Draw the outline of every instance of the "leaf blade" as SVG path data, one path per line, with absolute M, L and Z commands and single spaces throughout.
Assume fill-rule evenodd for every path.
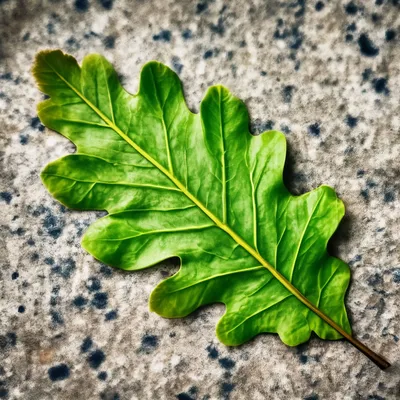
M 140 165 L 139 156 L 145 158 L 143 174 L 155 167 L 176 186 L 177 190 L 195 205 L 168 213 L 168 217 L 154 216 L 158 211 L 147 211 L 151 218 L 163 226 L 171 224 L 176 228 L 151 230 L 146 233 L 153 246 L 161 249 L 158 255 L 144 250 L 149 242 L 140 243 L 149 215 L 144 211 L 126 212 L 123 208 L 91 225 L 83 240 L 83 246 L 96 257 L 118 267 L 146 268 L 166 258 L 177 255 L 183 260 L 179 273 L 157 286 L 150 301 L 151 307 L 162 315 L 169 309 L 179 316 L 207 302 L 223 301 L 228 309 L 218 325 L 217 335 L 227 344 L 238 344 L 261 332 L 277 332 L 286 344 L 295 345 L 307 340 L 313 329 L 320 337 L 339 338 L 338 332 L 351 341 L 350 329 L 343 299 L 348 284 L 349 270 L 346 264 L 340 262 L 340 274 L 323 279 L 317 275 L 327 293 L 322 297 L 338 305 L 330 319 L 293 285 L 298 270 L 310 268 L 310 260 L 295 265 L 305 254 L 314 253 L 312 269 L 315 274 L 326 266 L 316 265 L 315 259 L 326 264 L 337 262 L 326 252 L 326 243 L 342 217 L 343 206 L 332 190 L 322 187 L 306 195 L 295 198 L 284 187 L 281 175 L 286 151 L 284 135 L 273 131 L 263 134 L 260 139 L 249 136 L 247 109 L 223 87 L 211 88 L 202 103 L 200 115 L 190 113 L 185 103 L 180 82 L 172 71 L 158 63 L 149 63 L 142 70 L 139 93 L 133 96 L 125 92 L 117 81 L 115 72 L 105 59 L 94 55 L 84 59 L 82 69 L 68 56 L 66 60 L 71 69 L 66 71 L 62 65 L 63 54 L 59 52 L 39 54 L 34 71 L 40 88 L 53 96 L 39 107 L 40 119 L 72 140 L 82 143 L 81 136 L 99 139 L 99 127 L 112 137 L 111 142 L 119 143 L 111 158 L 127 165 Z M 172 296 L 165 308 L 158 299 L 167 299 L 168 285 L 191 280 L 190 274 L 204 266 L 205 255 L 216 270 L 238 264 L 246 270 L 238 280 L 240 269 L 221 285 L 216 278 L 204 280 L 201 296 L 180 296 L 187 304 L 180 307 Z M 275 246 L 275 258 L 270 263 L 258 252 L 260 216 L 270 222 L 263 228 L 277 227 L 269 237 L 267 247 Z M 96 128 L 71 120 L 71 115 L 61 113 L 67 106 L 79 111 L 86 103 L 87 115 L 94 117 Z M 294 235 L 298 240 L 297 250 L 289 254 L 283 246 Z M 96 155 L 106 153 L 100 139 L 99 147 L 87 146 Z M 317 217 L 320 202 L 333 211 Z M 141 233 L 123 238 L 117 235 L 130 229 Z M 74 134 L 68 126 L 71 122 L 80 125 L 79 135 Z M 104 232 L 118 237 L 112 246 L 110 238 L 101 239 Z M 307 234 L 310 223 L 320 233 L 316 236 Z M 188 217 L 176 219 L 188 214 L 191 225 L 177 229 L 182 221 L 188 224 Z M 242 289 L 242 299 L 231 289 L 237 285 Z M 266 141 L 282 147 L 274 153 L 275 146 L 261 146 Z M 329 220 L 329 225 L 319 226 L 318 219 Z M 192 224 L 205 218 L 209 224 Z M 279 310 L 277 315 L 267 315 L 269 310 Z M 174 236 L 165 243 L 163 236 L 167 234 Z M 96 89 L 99 85 L 106 88 L 106 94 Z M 299 214 L 299 209 L 306 210 L 307 218 Z M 262 208 L 266 194 L 269 207 Z M 210 190 L 216 185 L 221 187 L 221 192 Z M 236 311 L 241 303 L 246 313 Z M 194 167 L 188 168 L 187 159 L 193 161 Z M 249 228 L 247 222 L 250 214 L 253 222 Z M 267 282 L 262 282 L 257 278 L 260 273 Z M 284 296 L 272 302 L 279 292 Z M 258 312 L 253 312 L 255 305 L 261 305 Z M 248 181 L 235 178 L 247 175 Z M 56 198 L 62 196 L 56 191 L 52 191 Z M 270 256 L 270 250 L 259 250 Z M 266 185 L 264 177 L 272 180 Z M 268 288 L 269 281 L 276 289 Z M 220 107 L 208 105 L 216 102 Z M 219 119 L 214 115 L 217 107 Z M 105 154 L 104 161 L 111 157 Z

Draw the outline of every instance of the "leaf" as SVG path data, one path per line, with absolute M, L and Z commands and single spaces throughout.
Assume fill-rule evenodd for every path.
M 283 184 L 282 178 L 287 142 L 282 132 L 270 131 L 258 136 L 250 136 L 248 115 L 245 105 L 222 86 L 210 87 L 200 105 L 200 114 L 194 114 L 186 106 L 179 77 L 167 67 L 157 62 L 149 62 L 142 68 L 138 93 L 132 96 L 123 89 L 113 68 L 102 56 L 94 55 L 85 56 L 81 68 L 74 58 L 59 51 L 46 51 L 38 54 L 33 71 L 40 89 L 50 97 L 38 105 L 38 116 L 46 126 L 61 133 L 76 145 L 77 153 L 49 163 L 40 175 L 46 187 L 57 200 L 70 208 L 84 210 L 106 210 L 109 214 L 89 227 L 82 240 L 83 247 L 97 259 L 107 264 L 127 270 L 144 269 L 176 255 L 182 261 L 179 272 L 156 287 L 150 297 L 150 309 L 167 318 L 184 317 L 203 305 L 218 302 L 226 304 L 226 311 L 217 326 L 217 336 L 225 345 L 240 345 L 262 332 L 277 332 L 284 343 L 294 346 L 307 341 L 313 330 L 321 339 L 339 339 L 343 335 L 360 349 L 352 335 L 343 300 L 350 278 L 349 267 L 342 261 L 329 255 L 326 246 L 344 214 L 344 207 L 331 188 L 324 186 L 300 196 L 292 196 Z

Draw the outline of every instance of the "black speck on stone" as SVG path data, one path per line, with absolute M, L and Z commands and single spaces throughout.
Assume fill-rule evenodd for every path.
M 13 332 L 9 332 L 6 334 L 8 341 L 8 342 L 12 347 L 16 346 L 17 342 L 17 335 Z
M 319 400 L 319 396 L 316 394 L 312 394 L 312 395 L 304 397 L 304 400 Z
M 91 302 L 92 306 L 93 306 L 99 309 L 105 309 L 107 305 L 108 301 L 108 294 L 105 292 L 97 292 L 99 293 L 95 293 L 93 298 Z
M 262 76 L 267 76 L 267 72 L 265 71 L 261 71 L 260 74 Z
M 103 40 L 104 46 L 107 48 L 111 49 L 115 47 L 115 37 L 110 35 L 111 36 L 106 36 Z
M 313 124 L 308 126 L 308 131 L 311 136 L 318 137 L 320 136 L 320 124 L 317 122 Z
M 356 127 L 358 122 L 358 118 L 354 117 L 349 114 L 348 114 L 345 121 L 346 121 L 346 124 L 351 128 L 352 128 Z
M 361 169 L 357 171 L 357 178 L 361 178 L 362 177 L 365 175 L 365 171 Z
M 265 124 L 265 130 L 272 130 L 275 124 L 275 122 L 271 120 L 267 120 Z
M 12 280 L 15 280 L 19 277 L 19 273 L 17 272 L 13 272 L 11 276 Z
M 45 128 L 44 125 L 42 125 L 39 118 L 37 117 L 32 117 L 31 120 L 30 124 L 32 128 L 37 129 L 41 132 L 43 132 Z
M 52 266 L 51 271 L 55 274 L 60 276 L 66 279 L 70 278 L 73 272 L 76 268 L 76 262 L 71 258 L 61 260 L 57 265 Z
M 288 85 L 283 88 L 283 99 L 285 103 L 290 103 L 292 100 L 293 92 L 295 88 L 293 85 Z
M 368 400 L 386 400 L 385 398 L 378 395 L 369 395 L 367 399 Z
M 119 394 L 114 392 L 115 393 L 111 393 L 109 392 L 111 391 L 107 390 L 101 393 L 100 394 L 100 399 L 103 400 L 120 400 L 120 398 Z
M 11 193 L 7 192 L 0 192 L 0 197 L 4 202 L 5 200 L 6 204 L 10 204 L 11 200 L 12 200 L 12 196 Z
M 345 40 L 346 42 L 350 42 L 353 41 L 354 38 L 352 34 L 346 34 L 345 36 Z
M 379 273 L 375 273 L 375 274 L 371 276 L 367 279 L 367 283 L 371 286 L 375 286 L 380 285 L 383 283 L 383 279 L 381 275 Z
M 219 355 L 219 353 L 217 349 L 212 345 L 208 345 L 206 349 L 208 353 L 208 357 L 211 359 L 217 359 Z
M 93 344 L 93 342 L 91 338 L 90 337 L 86 337 L 83 341 L 80 348 L 82 353 L 85 353 L 89 351 Z
M 101 281 L 96 277 L 90 277 L 87 282 L 86 284 L 86 288 L 90 291 L 88 292 L 93 292 L 97 291 L 101 289 Z
M 43 226 L 45 230 L 49 235 L 55 239 L 56 239 L 61 235 L 64 223 L 60 220 L 49 211 L 48 211 L 43 221 Z
M 379 48 L 369 39 L 368 35 L 363 33 L 364 34 L 361 34 L 358 40 L 358 44 L 361 52 L 364 56 L 371 57 L 375 57 L 379 52 Z
M 208 59 L 212 57 L 213 56 L 213 52 L 212 50 L 208 50 L 204 53 L 203 57 L 204 59 Z
M 270 120 L 263 122 L 259 119 L 255 119 L 255 120 L 251 122 L 250 127 L 250 132 L 253 134 L 259 134 L 266 131 L 273 129 L 274 125 L 275 125 L 274 121 Z
M 79 49 L 80 47 L 79 43 L 77 41 L 74 37 L 70 37 L 70 38 L 66 40 L 66 44 L 71 47 L 74 47 L 75 49 Z
M 281 31 L 280 29 L 276 29 L 276 30 L 273 35 L 274 39 L 285 39 L 289 34 L 288 30 L 286 29 L 285 29 Z
M 57 305 L 58 301 L 57 302 L 57 297 L 55 296 L 51 296 L 50 301 L 50 305 L 53 307 Z
M 103 276 L 107 278 L 112 276 L 113 271 L 112 268 L 109 267 L 103 264 L 100 268 L 100 272 Z
M 363 200 L 368 200 L 369 198 L 369 190 L 368 188 L 366 189 L 361 190 L 360 195 L 365 199 Z
M 294 14 L 295 18 L 298 18 L 303 16 L 305 12 L 305 0 L 297 0 L 297 2 L 292 3 L 291 7 L 295 7 L 299 6 L 300 7 Z
M 179 400 L 193 400 L 195 399 L 188 394 L 183 392 L 184 393 L 181 393 L 175 396 Z
M 156 41 L 170 42 L 171 38 L 171 31 L 167 30 L 161 30 L 159 34 L 153 35 L 153 40 Z
M 152 335 L 146 334 L 142 337 L 141 344 L 143 349 L 148 350 L 152 350 L 158 347 L 159 341 L 158 342 L 158 338 L 156 335 Z
M 106 313 L 105 317 L 105 321 L 109 321 L 117 319 L 118 313 L 117 315 L 117 311 L 113 310 L 111 311 L 107 313 Z
M 22 39 L 24 41 L 25 41 L 29 40 L 30 36 L 30 32 L 29 32 L 25 33 L 25 34 Z
M 76 297 L 75 298 L 73 301 L 74 306 L 78 307 L 79 308 L 83 308 L 88 302 L 88 300 L 82 296 L 80 295 Z
M 375 4 L 379 6 L 383 4 L 384 2 L 384 0 L 376 0 L 375 3 Z
M 45 264 L 50 265 L 54 265 L 54 259 L 51 257 L 46 257 L 44 260 Z
M 291 132 L 290 127 L 284 124 L 281 124 L 280 128 L 283 133 L 288 134 Z
M 355 23 L 354 22 L 352 23 L 351 24 L 347 26 L 347 31 L 355 32 L 357 28 Z
M 55 33 L 54 24 L 52 23 L 48 23 L 47 26 L 47 30 L 48 34 L 53 34 Z
M 25 307 L 22 305 L 18 307 L 18 313 L 24 313 L 25 311 Z
M 363 81 L 368 81 L 370 78 L 372 74 L 372 70 L 369 68 L 368 68 L 364 70 L 362 74 Z
M 325 4 L 321 1 L 318 1 L 315 6 L 315 10 L 319 12 L 320 11 L 324 8 Z
M 386 193 L 385 191 L 384 198 L 384 202 L 387 203 L 394 202 L 395 198 L 395 196 L 393 192 L 391 191 L 387 191 Z
M 385 37 L 386 41 L 391 41 L 395 39 L 396 35 L 396 34 L 395 30 L 390 29 L 385 32 Z
M 371 20 L 375 23 L 380 22 L 378 21 L 382 18 L 381 17 L 380 15 L 376 13 L 372 13 L 371 18 Z
M 211 24 L 210 27 L 211 31 L 220 35 L 221 36 L 223 36 L 225 29 L 222 17 L 219 17 L 217 23 L 218 24 Z
M 68 366 L 65 364 L 59 364 L 59 365 L 49 368 L 48 372 L 49 378 L 53 381 L 59 381 L 67 379 L 70 375 L 70 371 Z
M 224 395 L 226 396 L 230 394 L 234 389 L 235 385 L 233 383 L 225 382 L 221 384 L 221 390 L 223 394 Z
M 99 0 L 99 2 L 103 8 L 107 10 L 111 10 L 113 6 L 113 0 Z
M 25 233 L 25 229 L 21 227 L 18 228 L 14 231 L 10 232 L 13 234 L 15 234 L 19 236 L 23 236 Z
M 198 3 L 196 7 L 196 13 L 199 14 L 206 10 L 207 10 L 208 6 L 208 4 L 204 2 L 200 2 L 202 3 Z
M 383 93 L 386 95 L 390 94 L 389 93 L 389 90 L 387 86 L 387 79 L 383 78 L 377 78 L 372 81 L 372 83 L 374 88 L 376 92 L 376 93 L 380 94 Z
M 182 72 L 183 66 L 183 65 L 178 57 L 173 57 L 172 60 L 172 66 L 174 70 L 178 75 Z
M 350 15 L 354 15 L 358 12 L 358 8 L 356 4 L 352 1 L 345 5 L 345 9 L 346 13 Z
M 193 38 L 192 37 L 192 31 L 189 29 L 185 29 L 182 33 L 182 38 L 186 40 Z
M 235 367 L 235 361 L 229 358 L 222 358 L 218 360 L 221 367 L 225 369 L 229 370 Z
M 394 268 L 396 269 L 392 270 L 392 276 L 393 282 L 398 283 L 400 283 L 400 268 Z
M 290 47 L 292 49 L 297 50 L 301 47 L 303 40 L 303 34 L 299 31 L 297 27 L 295 26 L 296 27 L 292 28 L 291 36 Z
M 225 54 L 227 54 L 227 60 L 231 61 L 233 59 L 234 53 L 233 51 L 229 51 Z
M 59 325 L 65 324 L 62 316 L 59 312 L 53 311 L 51 313 L 51 318 L 53 323 Z
M 13 78 L 11 73 L 9 72 L 5 73 L 0 75 L 0 79 L 7 80 L 12 80 Z
M 20 139 L 19 140 L 20 144 L 25 145 L 28 143 L 29 139 L 30 138 L 26 135 L 20 135 Z
M 75 4 L 75 9 L 79 12 L 85 12 L 87 11 L 89 7 L 89 3 L 88 0 L 75 0 L 74 6 Z
M 301 364 L 306 364 L 308 360 L 308 356 L 306 355 L 302 355 L 304 354 L 300 355 L 299 360 Z
M 91 352 L 88 357 L 87 360 L 91 368 L 96 369 L 103 363 L 106 357 L 103 351 L 101 350 L 96 350 L 92 352 Z
M 98 379 L 102 381 L 105 381 L 106 380 L 108 376 L 107 372 L 103 371 L 98 374 Z

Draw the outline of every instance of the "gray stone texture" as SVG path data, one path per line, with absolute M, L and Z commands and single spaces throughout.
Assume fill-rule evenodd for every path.
M 400 229 L 400 45 L 400 4 L 396 0 L 342 2 L 333 0 L 311 1 L 151 1 L 105 0 L 47 1 L 1 0 L 0 5 L 0 325 L 0 398 L 37 400 L 96 399 L 110 400 L 157 399 L 307 399 L 364 400 L 399 399 L 400 317 Z M 347 214 L 330 245 L 331 253 L 350 263 L 353 278 L 346 300 L 355 335 L 394 364 L 384 373 L 345 341 L 328 342 L 314 338 L 298 348 L 287 348 L 274 334 L 265 334 L 238 348 L 228 348 L 216 341 L 214 329 L 225 308 L 221 305 L 208 306 L 181 320 L 166 320 L 148 311 L 148 298 L 153 286 L 179 268 L 171 262 L 133 274 L 111 269 L 96 261 L 79 247 L 83 230 L 103 213 L 69 211 L 52 199 L 40 182 L 39 171 L 50 161 L 74 151 L 74 146 L 56 133 L 44 128 L 36 118 L 36 104 L 44 97 L 35 86 L 30 70 L 36 51 L 58 47 L 80 59 L 91 51 L 103 54 L 114 64 L 127 90 L 136 92 L 140 68 L 147 60 L 160 60 L 175 69 L 182 79 L 189 107 L 196 111 L 207 86 L 221 82 L 246 102 L 250 112 L 254 134 L 273 128 L 284 131 L 288 140 L 287 185 L 294 194 L 304 193 L 324 183 L 334 187 L 347 206 Z

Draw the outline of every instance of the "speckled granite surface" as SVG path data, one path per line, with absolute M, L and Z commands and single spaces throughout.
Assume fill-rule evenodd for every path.
M 40 1 L 0 0 L 0 154 L 1 158 L 0 209 L 0 399 L 101 399 L 105 400 L 156 399 L 347 399 L 400 399 L 400 258 L 399 235 L 400 203 L 400 31 L 400 6 L 397 0 L 381 0 L 362 2 L 316 1 L 175 1 Z M 323 183 L 333 186 L 347 205 L 347 215 L 331 244 L 331 252 L 350 263 L 353 280 L 346 299 L 355 335 L 393 362 L 392 368 L 383 373 L 347 343 L 315 340 L 297 348 L 286 348 L 275 335 L 262 335 L 239 348 L 228 348 L 218 343 L 214 335 L 215 324 L 224 311 L 221 305 L 207 307 L 182 320 L 166 320 L 148 312 L 147 301 L 151 290 L 159 281 L 177 271 L 177 265 L 167 264 L 137 273 L 123 273 L 100 264 L 82 250 L 79 244 L 83 230 L 102 213 L 68 211 L 55 202 L 40 183 L 38 173 L 46 163 L 75 150 L 62 136 L 43 128 L 36 116 L 35 105 L 43 97 L 36 89 L 29 71 L 35 52 L 47 48 L 61 48 L 80 59 L 89 52 L 101 52 L 116 66 L 127 89 L 135 93 L 141 64 L 154 58 L 171 66 L 181 75 L 190 107 L 195 110 L 208 85 L 222 83 L 247 102 L 255 134 L 273 127 L 286 133 L 289 149 L 286 183 L 293 193 L 303 193 Z

